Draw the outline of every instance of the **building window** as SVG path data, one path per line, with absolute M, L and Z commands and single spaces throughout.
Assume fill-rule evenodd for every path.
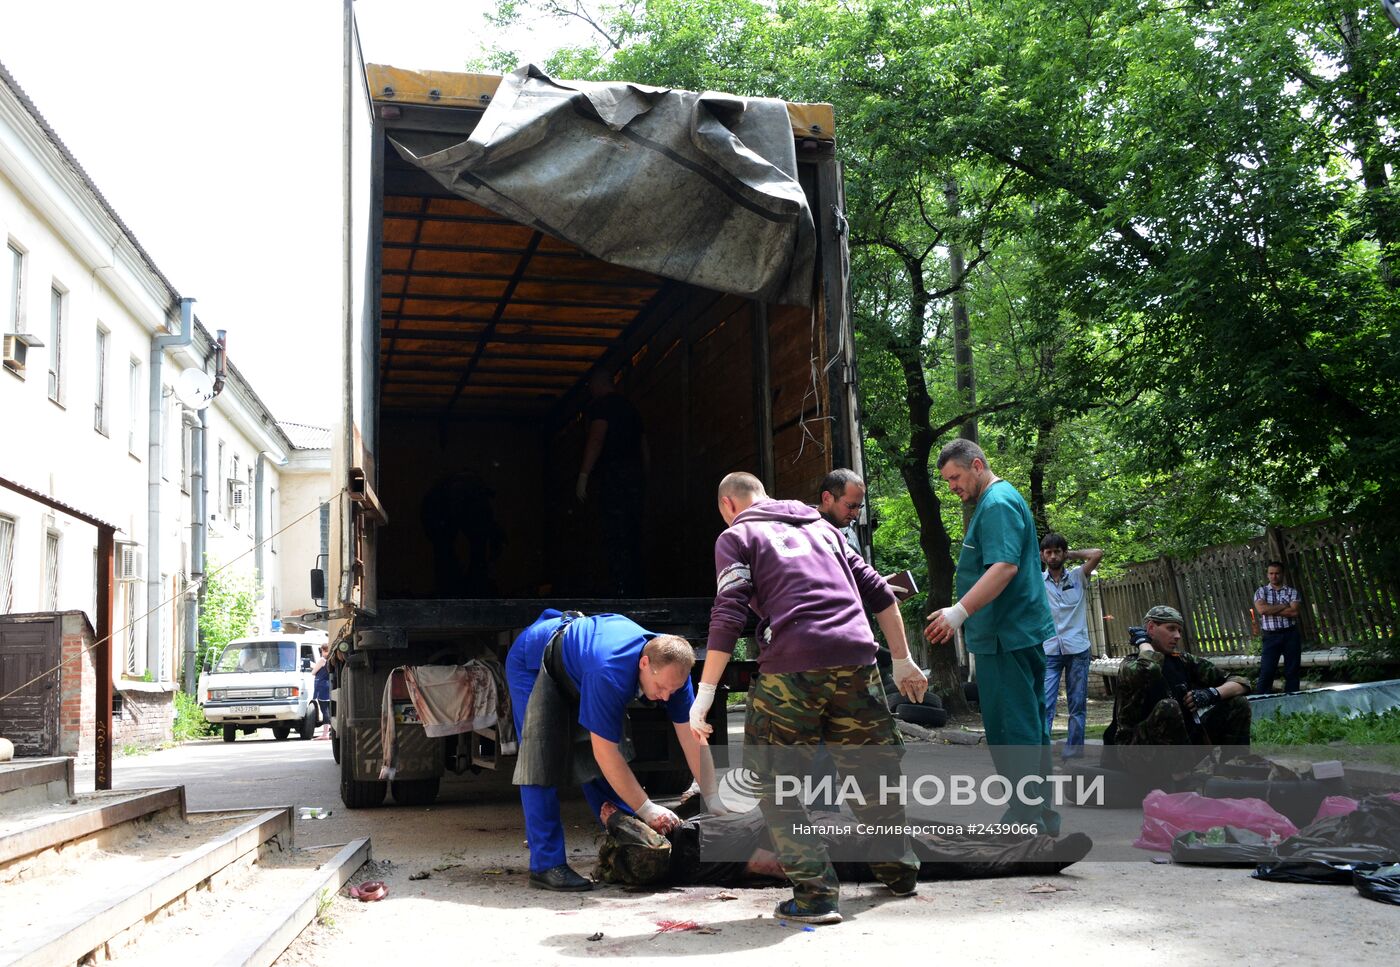
M 110 334 L 99 325 L 96 329 L 95 358 L 95 384 L 94 429 L 103 435 L 107 434 L 106 398 L 107 394 L 107 362 L 110 339 Z
M 171 425 L 175 417 L 175 403 L 172 386 L 164 385 L 161 400 L 162 416 L 160 423 L 160 446 L 161 472 L 162 480 L 168 481 L 170 477 L 170 464 L 174 458 L 173 448 L 168 445 L 171 438 Z
M 65 292 L 54 285 L 51 289 L 51 310 L 50 314 L 49 349 L 48 394 L 51 401 L 62 403 L 62 356 Z
M 139 359 L 131 357 L 129 367 L 129 411 L 128 444 L 129 453 L 139 459 L 139 455 L 137 451 L 139 419 L 141 410 L 140 402 L 141 398 L 141 363 Z
M 192 470 L 192 448 L 193 426 L 185 422 L 182 417 L 180 440 L 181 438 L 180 460 L 181 466 L 180 479 L 181 491 L 185 494 L 190 494 L 190 481 Z
M 121 623 L 114 638 L 123 644 L 125 671 L 134 676 L 140 673 L 142 664 L 138 633 L 140 576 L 143 562 L 140 550 L 135 544 L 119 543 L 116 547 L 115 574 L 117 606 L 115 610 Z
M 0 614 L 10 613 L 13 609 L 13 572 L 15 519 L 5 516 L 0 516 Z
M 24 319 L 23 291 L 25 254 L 14 242 L 10 242 L 7 247 L 6 269 L 8 269 L 5 292 L 6 298 L 7 331 L 14 333 L 22 332 Z
M 60 534 L 54 531 L 47 531 L 46 538 L 44 582 L 44 594 L 42 610 L 47 611 L 58 611 L 59 573 L 60 575 L 59 562 Z
M 235 491 L 240 485 L 240 457 L 235 454 L 232 458 L 231 471 L 229 477 L 230 505 L 228 515 L 234 528 L 241 528 L 241 507 L 234 495 Z

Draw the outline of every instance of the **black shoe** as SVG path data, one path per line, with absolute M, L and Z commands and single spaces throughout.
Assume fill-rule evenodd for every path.
M 800 901 L 794 898 L 782 902 L 776 907 L 774 916 L 779 919 L 815 924 L 833 924 L 842 922 L 842 917 L 834 903 L 822 901 L 810 902 Z
M 530 887 L 560 892 L 579 892 L 588 891 L 593 888 L 593 883 L 579 874 L 566 864 L 561 864 L 542 872 L 530 872 L 529 877 Z
M 904 871 L 895 879 L 884 884 L 894 897 L 906 897 L 916 895 L 918 883 L 918 869 Z

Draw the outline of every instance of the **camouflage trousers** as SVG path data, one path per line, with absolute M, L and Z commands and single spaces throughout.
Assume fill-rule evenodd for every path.
M 745 727 L 744 765 L 753 772 L 761 790 L 760 806 L 777 855 L 799 902 L 837 902 L 840 884 L 820 834 L 807 829 L 812 825 L 801 796 L 791 793 L 793 781 L 818 785 L 825 778 L 861 823 L 879 826 L 904 826 L 904 804 L 895 796 L 881 802 L 882 780 L 898 784 L 903 743 L 885 700 L 876 665 L 835 667 L 806 672 L 774 673 L 756 675 L 750 686 Z M 884 883 L 911 882 L 920 867 L 907 836 L 896 834 L 861 838 L 860 845 L 875 877 Z
M 1158 700 L 1145 720 L 1130 729 L 1120 729 L 1117 736 L 1120 764 L 1129 771 L 1161 773 L 1156 778 L 1191 770 L 1209 754 L 1211 746 L 1248 747 L 1250 743 L 1251 709 L 1245 696 L 1235 696 L 1217 704 L 1204 714 L 1201 725 L 1210 745 L 1193 744 L 1182 707 L 1176 700 L 1169 698 Z

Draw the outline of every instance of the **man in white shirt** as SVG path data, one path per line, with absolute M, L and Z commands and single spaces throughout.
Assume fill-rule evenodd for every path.
M 1055 634 L 1042 643 L 1046 656 L 1045 689 L 1046 731 L 1050 733 L 1055 716 L 1061 677 L 1064 677 L 1068 719 L 1068 734 L 1061 752 L 1062 759 L 1078 758 L 1083 754 L 1086 717 L 1088 672 L 1091 657 L 1087 621 L 1088 581 L 1103 557 L 1103 551 L 1097 548 L 1069 551 L 1066 539 L 1058 533 L 1050 532 L 1040 542 L 1044 584 L 1055 627 Z M 1066 563 L 1071 560 L 1083 562 L 1066 570 Z

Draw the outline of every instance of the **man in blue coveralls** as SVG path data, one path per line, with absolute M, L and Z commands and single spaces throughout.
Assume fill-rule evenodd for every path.
M 604 802 L 612 802 L 664 834 L 680 822 L 672 811 L 651 801 L 629 766 L 622 750 L 627 705 L 637 697 L 663 703 L 691 770 L 703 789 L 713 788 L 713 770 L 688 725 L 693 693 L 690 674 L 695 658 L 690 644 L 678 636 L 652 634 L 621 614 L 585 616 L 548 609 L 516 638 L 505 662 L 520 750 L 514 781 L 520 788 L 529 848 L 531 887 L 561 891 L 591 890 L 592 883 L 567 865 L 557 786 L 573 777 L 579 778 L 592 814 L 597 818 Z M 588 755 L 580 750 L 569 763 L 568 753 L 575 724 L 588 732 Z

